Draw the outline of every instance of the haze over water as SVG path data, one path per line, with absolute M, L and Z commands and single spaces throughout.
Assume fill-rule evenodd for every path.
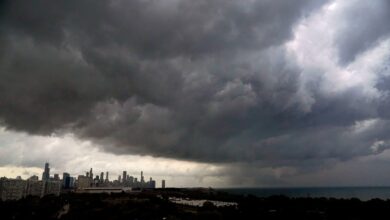
M 289 197 L 305 197 L 318 198 L 323 197 L 328 198 L 347 199 L 356 198 L 365 201 L 376 198 L 385 200 L 390 199 L 390 187 L 296 187 L 292 188 L 234 188 L 218 189 L 224 191 L 235 194 L 244 195 L 254 195 L 259 197 L 263 197 L 276 196 L 281 195 Z

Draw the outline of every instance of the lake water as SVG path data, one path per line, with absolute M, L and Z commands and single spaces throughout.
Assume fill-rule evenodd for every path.
M 237 206 L 237 203 L 233 202 L 229 202 L 210 200 L 199 200 L 174 197 L 169 197 L 169 201 L 173 202 L 173 203 L 185 205 L 196 206 L 200 207 L 204 205 L 205 202 L 209 202 L 218 207 L 233 206 Z
M 233 194 L 248 195 L 250 194 L 259 197 L 267 197 L 277 195 L 283 195 L 289 197 L 316 197 L 339 198 L 343 198 L 347 199 L 352 198 L 357 198 L 361 200 L 368 200 L 376 198 L 383 199 L 390 199 L 390 187 L 301 187 L 299 188 L 239 188 L 219 189 L 219 190 L 228 192 Z

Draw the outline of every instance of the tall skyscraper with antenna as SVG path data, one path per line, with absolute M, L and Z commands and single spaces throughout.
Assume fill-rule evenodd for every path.
M 44 171 L 42 175 L 42 180 L 44 181 L 48 181 L 50 178 L 50 172 L 49 163 L 47 162 L 46 161 Z
M 91 167 L 90 170 L 89 176 L 92 180 L 93 178 L 93 172 Z

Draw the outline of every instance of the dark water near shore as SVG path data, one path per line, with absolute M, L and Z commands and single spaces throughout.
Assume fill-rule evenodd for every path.
M 316 198 L 320 197 L 333 198 L 343 198 L 348 199 L 353 198 L 357 198 L 364 201 L 376 198 L 383 199 L 390 199 L 390 187 L 300 187 L 298 188 L 231 188 L 219 189 L 219 190 L 234 194 L 247 195 L 251 194 L 260 197 L 267 197 L 277 195 L 283 195 L 289 197 L 309 197 Z

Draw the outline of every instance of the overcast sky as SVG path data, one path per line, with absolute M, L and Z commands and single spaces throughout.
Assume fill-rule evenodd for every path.
M 93 167 L 96 173 L 109 171 L 113 180 L 125 169 L 132 175 L 138 175 L 142 169 L 147 178 L 166 179 L 168 186 L 293 186 L 390 185 L 390 26 L 390 2 L 386 0 L 359 1 L 355 0 L 241 0 L 105 0 L 58 0 L 10 0 L 0 2 L 0 176 L 41 175 L 45 161 L 50 162 L 53 172 L 61 173 L 67 171 L 76 177 Z

